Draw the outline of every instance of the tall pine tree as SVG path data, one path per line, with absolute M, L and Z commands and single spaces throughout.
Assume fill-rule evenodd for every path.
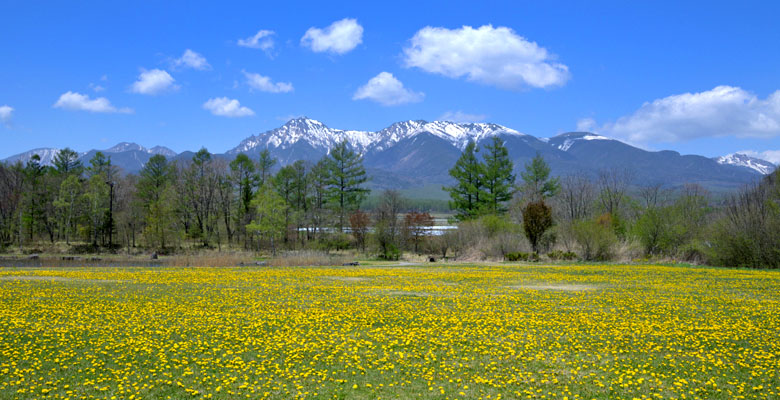
M 444 187 L 445 191 L 449 192 L 451 199 L 449 203 L 451 209 L 456 210 L 456 218 L 459 220 L 466 220 L 478 216 L 483 196 L 483 184 L 481 180 L 484 166 L 479 161 L 476 154 L 478 150 L 475 142 L 469 142 L 461 156 L 449 173 L 456 181 L 455 185 L 450 187 Z
M 513 164 L 509 157 L 508 151 L 503 142 L 499 137 L 493 136 L 488 144 L 484 146 L 485 153 L 484 158 L 484 167 L 482 172 L 481 181 L 484 187 L 484 194 L 480 200 L 483 201 L 483 211 L 495 215 L 502 214 L 507 211 L 506 204 L 512 197 L 515 177 L 512 173 L 513 169 Z
M 59 174 L 66 175 L 74 174 L 79 175 L 81 174 L 83 167 L 82 163 L 79 159 L 78 153 L 67 147 L 57 153 L 53 162 L 56 170 Z
M 523 181 L 523 185 L 520 189 L 528 201 L 539 201 L 557 194 L 560 189 L 559 177 L 550 178 L 550 174 L 551 170 L 548 164 L 544 160 L 539 152 L 529 163 L 525 165 L 525 171 L 520 174 Z
M 338 216 L 337 227 L 339 232 L 343 232 L 343 228 L 347 222 L 348 213 L 359 208 L 360 204 L 370 191 L 360 186 L 368 180 L 363 163 L 362 156 L 351 150 L 345 140 L 333 147 L 327 159 L 328 180 L 327 201 L 336 212 Z

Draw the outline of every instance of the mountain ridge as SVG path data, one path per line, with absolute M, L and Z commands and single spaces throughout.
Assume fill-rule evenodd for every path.
M 301 117 L 290 120 L 282 126 L 247 137 L 228 151 L 215 157 L 230 159 L 242 153 L 254 158 L 264 149 L 268 149 L 281 166 L 300 160 L 315 162 L 325 155 L 340 141 L 346 140 L 349 146 L 363 155 L 366 167 L 384 186 L 392 186 L 393 176 L 399 186 L 417 182 L 421 185 L 452 183 L 447 173 L 468 142 L 475 141 L 481 148 L 490 137 L 497 136 L 503 139 L 518 172 L 537 152 L 546 158 L 556 176 L 582 172 L 595 178 L 600 170 L 611 168 L 633 169 L 640 184 L 659 182 L 671 186 L 692 182 L 719 189 L 736 188 L 772 171 L 775 166 L 767 161 L 740 154 L 711 158 L 694 155 L 684 155 L 671 151 L 647 151 L 592 132 L 565 132 L 549 138 L 538 138 L 498 124 L 488 123 L 458 123 L 447 121 L 408 120 L 396 122 L 378 131 L 369 131 L 334 129 L 315 119 Z M 177 153 L 163 146 L 148 148 L 132 142 L 121 142 L 116 145 L 101 151 L 112 157 L 112 161 L 127 172 L 137 173 L 154 154 L 162 154 L 174 160 L 189 161 L 192 151 Z M 44 164 L 50 165 L 59 150 L 54 148 L 38 148 L 6 158 L 6 162 L 25 161 L 34 154 L 40 154 Z M 79 153 L 85 166 L 98 150 Z

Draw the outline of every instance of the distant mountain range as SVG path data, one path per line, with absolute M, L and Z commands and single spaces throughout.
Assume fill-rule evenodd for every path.
M 611 168 L 631 170 L 637 185 L 661 183 L 672 188 L 687 183 L 697 183 L 716 191 L 734 189 L 772 172 L 777 167 L 770 162 L 740 154 L 732 154 L 715 158 L 692 155 L 682 155 L 673 151 L 647 151 L 616 140 L 588 132 L 568 132 L 549 138 L 538 138 L 501 125 L 486 123 L 458 123 L 443 121 L 428 122 L 420 120 L 397 122 L 377 132 L 333 129 L 316 120 L 303 117 L 291 120 L 281 127 L 249 137 L 227 152 L 216 157 L 231 159 L 242 153 L 254 158 L 265 148 L 283 165 L 300 160 L 315 162 L 328 153 L 335 144 L 346 140 L 352 148 L 364 155 L 364 163 L 372 179 L 371 186 L 383 188 L 437 187 L 451 182 L 448 172 L 468 142 L 473 140 L 481 147 L 489 137 L 497 136 L 503 139 L 518 172 L 537 153 L 542 154 L 556 175 L 584 173 L 595 177 L 600 170 Z M 161 146 L 146 148 L 134 143 L 123 142 L 103 151 L 114 163 L 128 173 L 137 173 L 154 154 L 162 154 L 170 159 L 184 161 L 190 160 L 194 152 L 188 151 L 178 154 L 172 150 Z M 8 162 L 26 161 L 34 154 L 38 154 L 44 164 L 51 164 L 59 149 L 41 148 L 12 156 L 4 160 Z M 98 150 L 93 150 L 80 154 L 85 166 Z

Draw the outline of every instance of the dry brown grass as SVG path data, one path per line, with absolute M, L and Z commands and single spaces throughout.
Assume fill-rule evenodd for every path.
M 345 254 L 330 254 L 318 251 L 304 250 L 299 251 L 291 251 L 280 254 L 268 261 L 268 265 L 276 267 L 297 266 L 335 266 L 354 261 L 354 257 L 351 257 Z
M 164 265 L 169 266 L 191 266 L 214 267 L 227 267 L 253 263 L 255 262 L 255 257 L 253 253 L 241 251 L 230 251 L 226 252 L 205 252 L 178 254 L 164 257 L 160 257 L 159 262 Z

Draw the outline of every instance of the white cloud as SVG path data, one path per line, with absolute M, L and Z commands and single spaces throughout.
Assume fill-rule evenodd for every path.
M 203 104 L 203 108 L 218 116 L 233 117 L 241 117 L 254 115 L 253 111 L 247 107 L 241 106 L 239 101 L 235 99 L 230 99 L 226 97 L 211 98 Z
M 382 72 L 371 79 L 357 90 L 353 96 L 353 100 L 359 100 L 366 99 L 374 101 L 386 106 L 391 106 L 422 101 L 424 94 L 420 92 L 415 92 L 404 87 L 403 84 L 390 73 L 386 72 Z
M 2 105 L 4 106 L 0 106 L 0 122 L 5 125 L 9 125 L 10 123 L 14 108 L 11 107 L 7 105 Z
M 461 111 L 447 111 L 439 117 L 439 120 L 460 123 L 468 123 L 479 122 L 484 121 L 487 117 L 487 115 L 481 114 L 471 114 L 465 113 Z
M 328 52 L 336 54 L 344 54 L 352 50 L 362 42 L 363 27 L 357 23 L 355 19 L 346 18 L 335 22 L 323 29 L 312 27 L 308 29 L 301 40 L 301 44 L 315 52 Z
M 244 39 L 240 39 L 236 42 L 239 46 L 256 49 L 260 49 L 264 51 L 270 51 L 274 46 L 274 42 L 271 36 L 274 35 L 274 32 L 269 30 L 259 30 L 254 36 Z
M 563 85 L 570 77 L 567 66 L 555 61 L 555 57 L 549 54 L 547 50 L 517 34 L 511 28 L 486 25 L 475 29 L 469 26 L 453 30 L 437 27 L 426 27 L 418 31 L 411 39 L 409 47 L 404 49 L 404 64 L 408 67 L 417 67 L 427 72 L 439 74 L 451 78 L 464 77 L 468 80 L 505 89 L 516 90 L 528 87 L 541 88 Z
M 616 121 L 603 124 L 596 129 L 601 133 L 634 143 L 663 142 L 676 142 L 707 137 L 721 137 L 725 136 L 767 138 L 780 136 L 780 90 L 763 99 L 738 87 L 718 86 L 711 90 L 697 93 L 677 94 L 645 103 L 631 115 L 620 117 Z
M 177 59 L 173 60 L 173 67 L 181 67 L 190 68 L 198 70 L 207 70 L 211 68 L 210 64 L 209 64 L 204 56 L 190 49 L 186 49 L 182 56 Z
M 143 70 L 139 76 L 137 81 L 133 83 L 131 90 L 132 92 L 142 94 L 153 95 L 161 93 L 168 90 L 174 90 L 178 88 L 174 83 L 174 78 L 166 71 L 158 69 L 148 70 L 149 71 Z
M 103 86 L 92 83 L 90 83 L 89 86 L 93 91 L 97 92 L 101 92 L 105 90 L 105 89 Z
M 117 108 L 112 105 L 109 100 L 104 97 L 100 97 L 95 99 L 90 99 L 88 95 L 86 95 L 69 91 L 60 96 L 58 100 L 52 107 L 75 111 L 86 111 L 100 113 L 131 113 L 134 111 L 129 108 Z
M 780 150 L 770 150 L 762 151 L 746 150 L 745 150 L 735 152 L 739 153 L 771 162 L 777 165 L 780 165 Z
M 588 132 L 597 129 L 597 125 L 596 121 L 592 118 L 584 118 L 577 121 L 577 125 L 576 130 L 580 132 Z
M 247 83 L 251 88 L 270 93 L 287 93 L 293 91 L 294 89 L 292 84 L 288 82 L 272 82 L 270 77 L 265 76 L 255 73 L 250 73 L 243 71 L 244 74 L 247 80 Z

